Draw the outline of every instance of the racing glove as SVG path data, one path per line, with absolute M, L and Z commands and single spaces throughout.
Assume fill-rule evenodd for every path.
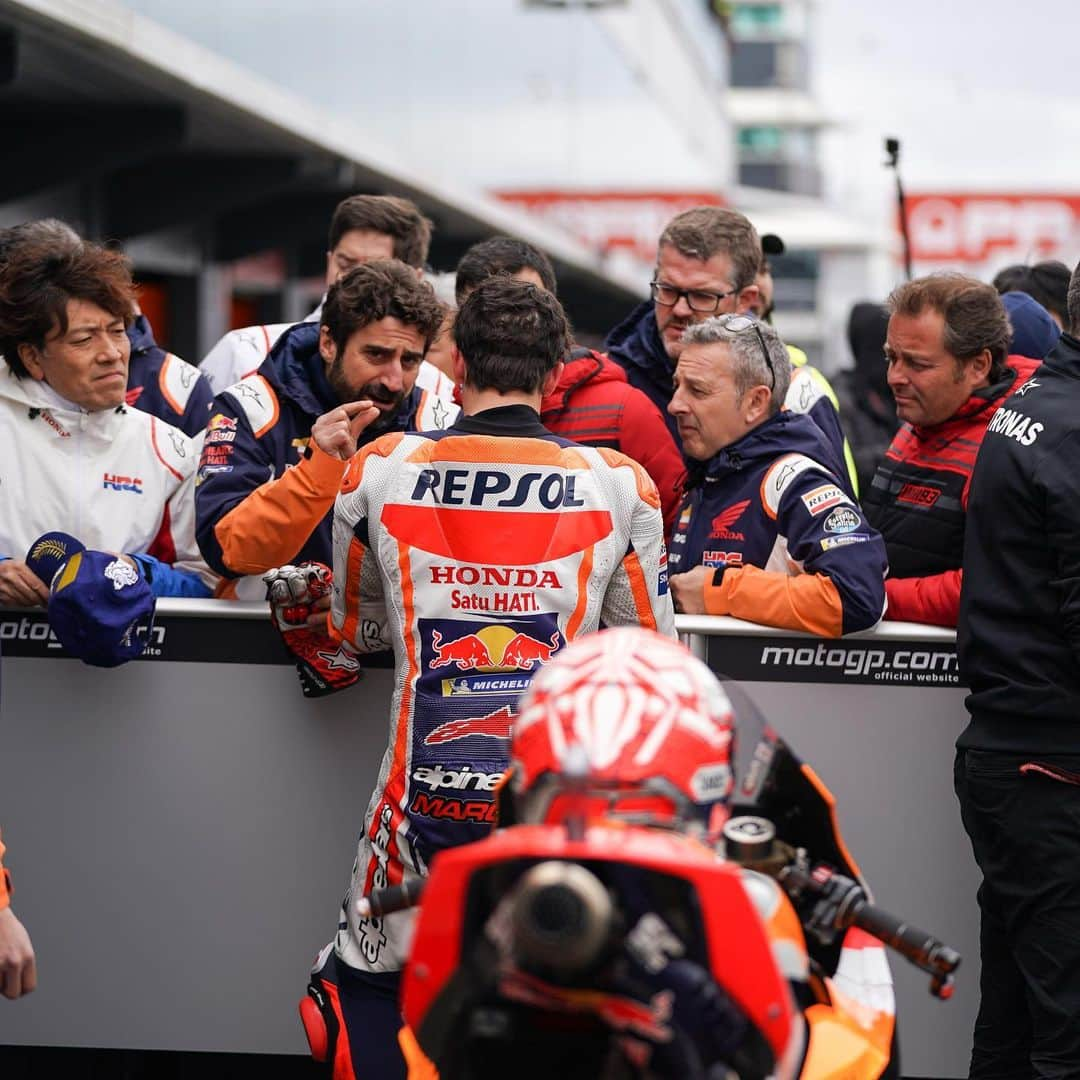
M 359 680 L 361 671 L 356 655 L 333 640 L 325 629 L 307 624 L 309 617 L 321 610 L 317 602 L 329 595 L 332 587 L 332 570 L 322 563 L 310 562 L 298 566 L 286 565 L 271 570 L 264 574 L 272 622 L 280 634 L 288 652 L 295 660 L 303 695 L 309 698 L 321 697 L 350 686 Z

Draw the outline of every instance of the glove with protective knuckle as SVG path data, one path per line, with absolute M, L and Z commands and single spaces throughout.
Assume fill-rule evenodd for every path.
M 334 641 L 324 628 L 308 624 L 309 617 L 319 614 L 324 606 L 318 603 L 330 594 L 332 587 L 332 570 L 322 563 L 310 562 L 295 566 L 287 565 L 273 569 L 264 574 L 272 622 L 280 634 L 287 650 L 294 659 L 304 696 L 310 698 L 324 696 L 352 685 L 362 676 L 357 657 L 345 646 Z

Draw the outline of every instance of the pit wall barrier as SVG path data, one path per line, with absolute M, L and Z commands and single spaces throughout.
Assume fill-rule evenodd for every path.
M 40 612 L 0 610 L 0 646 L 3 656 L 0 720 L 0 820 L 16 885 L 15 909 L 32 934 L 39 965 L 39 990 L 19 1003 L 0 1005 L 0 1045 L 289 1054 L 307 1050 L 295 1011 L 316 951 L 332 937 L 369 796 L 385 746 L 392 671 L 369 670 L 360 684 L 328 698 L 307 701 L 262 605 L 165 599 L 146 656 L 115 670 L 97 670 L 65 656 Z M 901 622 L 836 642 L 724 618 L 679 616 L 676 622 L 685 643 L 754 704 L 833 790 L 844 836 L 880 904 L 959 949 L 964 958 L 954 999 L 942 1004 L 929 997 L 927 978 L 896 957 L 893 961 L 904 1076 L 965 1077 L 978 992 L 978 877 L 952 791 L 953 744 L 966 722 L 952 632 Z

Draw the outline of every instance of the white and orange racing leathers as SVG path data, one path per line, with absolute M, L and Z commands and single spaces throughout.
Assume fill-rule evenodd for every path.
M 399 971 L 406 957 L 412 921 L 407 911 L 380 919 L 359 917 L 355 902 L 373 889 L 426 873 L 432 856 L 441 849 L 482 838 L 494 824 L 494 791 L 508 763 L 510 729 L 519 696 L 535 673 L 567 642 L 602 625 L 642 625 L 674 637 L 659 495 L 644 469 L 616 451 L 575 445 L 546 432 L 532 408 L 513 404 L 461 418 L 446 431 L 389 434 L 366 446 L 351 460 L 334 512 L 334 582 L 330 628 L 344 645 L 363 652 L 394 648 L 397 674 L 391 709 L 389 743 L 368 809 L 336 942 L 337 957 L 353 968 L 373 973 Z

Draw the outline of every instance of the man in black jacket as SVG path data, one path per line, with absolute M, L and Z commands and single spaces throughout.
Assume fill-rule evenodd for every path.
M 955 782 L 963 820 L 984 879 L 978 895 L 981 910 L 982 1000 L 976 1022 L 971 1077 L 1080 1076 L 1080 634 L 1080 266 L 1072 275 L 1068 297 L 1069 328 L 1042 365 L 992 416 L 974 470 L 968 509 L 958 631 L 959 669 L 972 692 L 965 702 L 972 719 L 957 743 Z

